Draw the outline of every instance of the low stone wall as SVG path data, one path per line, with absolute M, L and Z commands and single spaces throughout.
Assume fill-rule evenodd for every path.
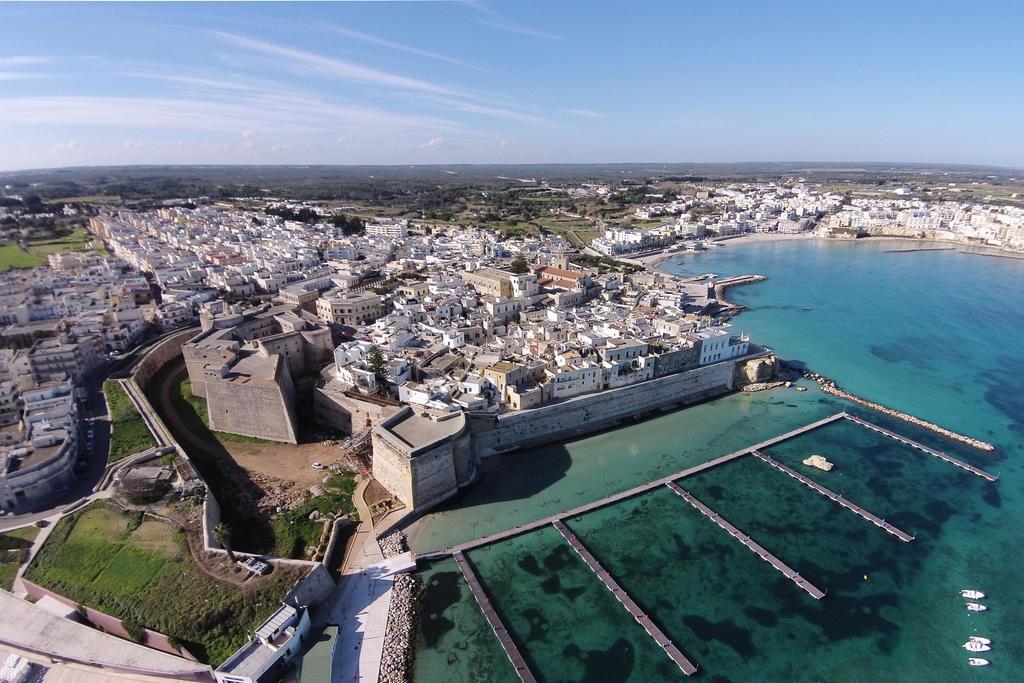
M 22 582 L 28 595 L 33 598 L 38 599 L 44 596 L 48 596 L 70 607 L 81 610 L 85 615 L 86 619 L 103 631 L 126 639 L 131 640 L 130 636 L 123 626 L 122 620 L 101 611 L 79 604 L 68 598 L 40 586 L 22 577 Z M 192 661 L 199 661 L 183 647 L 179 650 L 172 647 L 167 635 L 148 629 L 144 629 L 146 637 L 142 645 L 170 654 L 183 657 Z
M 734 362 L 723 362 L 621 388 L 578 397 L 560 403 L 492 418 L 473 418 L 472 425 L 474 455 L 481 457 L 583 436 L 611 427 L 622 421 L 638 418 L 655 411 L 665 411 L 729 392 L 733 389 Z

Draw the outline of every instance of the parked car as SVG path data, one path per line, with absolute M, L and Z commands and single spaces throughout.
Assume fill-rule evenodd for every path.
M 312 468 L 317 470 L 321 470 L 325 469 L 325 467 L 322 463 L 318 462 L 314 462 L 313 464 L 312 462 Z

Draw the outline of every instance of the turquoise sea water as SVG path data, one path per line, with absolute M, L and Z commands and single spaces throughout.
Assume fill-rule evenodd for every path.
M 810 241 L 736 243 L 665 267 L 677 273 L 767 274 L 767 282 L 731 290 L 730 297 L 750 308 L 733 322 L 787 359 L 801 361 L 861 395 L 997 444 L 997 454 L 985 454 L 869 411 L 850 410 L 1001 476 L 995 485 L 845 420 L 770 448 L 768 453 L 917 537 L 907 545 L 764 463 L 748 457 L 685 480 L 680 484 L 829 594 L 818 603 L 666 488 L 567 522 L 605 566 L 711 680 L 907 681 L 1016 680 L 1024 660 L 1020 543 L 1024 538 L 1024 396 L 1017 387 L 1024 361 L 1017 347 L 1024 329 L 1024 262 L 943 251 L 893 253 L 917 245 L 903 242 L 841 243 Z M 787 389 L 728 397 L 588 438 L 503 457 L 479 484 L 414 527 L 411 542 L 418 551 L 433 549 L 551 514 L 732 451 L 850 406 L 809 387 L 806 393 Z M 469 553 L 483 583 L 538 678 L 550 681 L 683 680 L 682 676 L 552 529 Z M 514 674 L 452 562 L 437 563 L 424 573 L 428 586 L 415 669 L 416 681 L 514 680 Z M 961 643 L 974 633 L 994 640 L 989 669 L 969 669 Z M 956 592 L 965 586 L 986 591 L 990 612 L 968 613 Z M 809 472 L 799 460 L 818 452 L 837 464 L 831 473 Z

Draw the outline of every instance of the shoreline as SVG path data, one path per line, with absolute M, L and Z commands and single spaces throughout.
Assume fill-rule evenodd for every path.
M 845 238 L 823 237 L 810 232 L 796 234 L 784 233 L 749 233 L 712 239 L 707 241 L 723 245 L 730 243 L 744 244 L 810 240 L 825 242 L 848 243 L 903 242 L 925 243 L 942 246 L 910 249 L 892 250 L 892 253 L 909 253 L 933 251 L 955 251 L 961 254 L 1024 260 L 1024 252 L 1010 248 L 966 242 L 960 240 L 929 237 L 917 237 L 893 235 L 869 235 L 859 238 Z M 656 253 L 630 259 L 646 268 L 677 276 L 663 269 L 662 265 L 680 256 L 690 255 L 699 257 L 704 252 L 672 252 L 667 249 Z
M 901 420 L 986 452 L 995 452 L 995 447 L 990 443 L 949 430 L 934 423 L 874 401 L 863 398 L 839 387 L 837 382 L 819 373 L 807 369 L 803 373 L 804 378 L 816 381 L 824 392 L 878 412 Z M 714 286 L 714 296 L 722 312 L 730 318 L 742 313 L 747 307 L 730 302 L 726 295 L 729 288 L 765 281 L 769 277 L 762 275 L 744 275 L 726 278 Z M 753 241 L 774 241 L 771 233 L 751 234 Z M 816 239 L 811 234 L 788 236 L 774 236 L 783 240 L 794 238 L 801 239 Z M 906 238 L 894 237 L 884 237 L 880 239 L 906 241 Z M 940 240 L 912 240 L 938 242 Z M 909 251 L 922 251 L 922 249 L 915 249 Z

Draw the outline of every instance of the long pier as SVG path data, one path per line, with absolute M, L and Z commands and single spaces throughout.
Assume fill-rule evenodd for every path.
M 754 449 L 752 455 L 819 493 L 870 522 L 904 542 L 912 542 L 915 537 L 910 535 L 848 500 L 844 497 L 819 484 L 780 462 Z
M 453 558 L 468 584 L 475 599 L 493 631 L 515 669 L 516 673 L 523 683 L 536 683 L 536 679 L 515 644 L 479 582 L 475 572 L 462 553 L 457 551 L 453 554 Z
M 775 444 L 835 422 L 847 416 L 846 412 L 840 412 L 790 431 L 783 434 L 709 461 L 575 508 L 542 518 L 535 521 L 440 550 L 417 554 L 417 558 L 427 560 L 444 558 L 458 552 L 466 552 L 479 547 L 501 541 L 551 525 L 555 522 L 581 515 L 662 487 L 673 481 L 685 478 L 713 468 L 747 455 L 756 450 L 769 447 Z
M 673 482 L 668 482 L 667 486 L 703 514 L 780 572 L 813 597 L 820 600 L 824 597 L 825 593 L 803 578 L 799 573 L 770 553 L 764 548 L 696 498 Z
M 568 527 L 562 521 L 554 521 L 553 525 L 615 597 L 666 653 L 685 675 L 689 676 L 697 672 L 697 667 L 685 657 L 679 649 L 635 602 Z
M 989 473 L 922 444 L 871 422 L 850 414 L 843 414 L 847 419 L 862 426 L 887 436 L 907 445 L 939 458 L 953 465 L 991 482 L 997 481 L 998 476 Z

